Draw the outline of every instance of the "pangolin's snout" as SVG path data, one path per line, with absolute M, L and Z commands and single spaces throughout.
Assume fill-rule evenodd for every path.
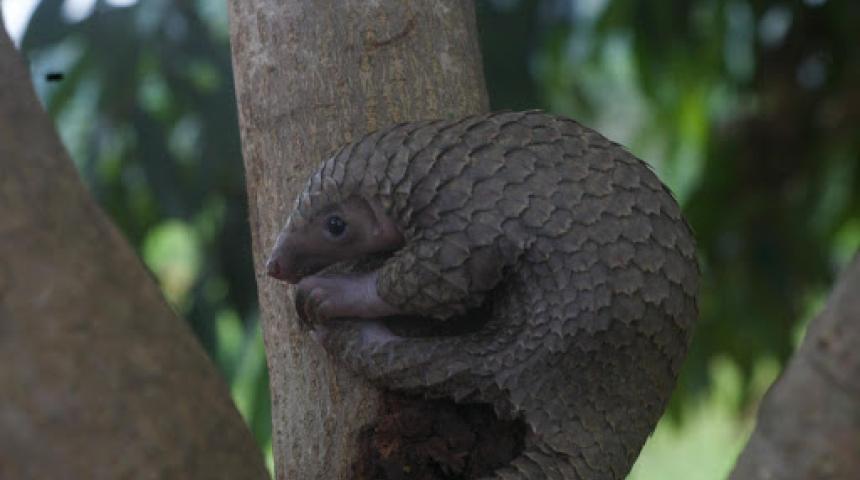
M 296 283 L 297 279 L 293 275 L 289 275 L 287 266 L 284 263 L 281 256 L 273 255 L 266 261 L 266 270 L 268 275 L 278 280 L 285 281 L 289 283 Z

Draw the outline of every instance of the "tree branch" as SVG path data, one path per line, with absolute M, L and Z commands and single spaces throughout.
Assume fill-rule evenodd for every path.
M 231 400 L 227 387 L 186 324 L 171 311 L 153 280 L 124 239 L 90 197 L 32 89 L 29 73 L 4 31 L 0 27 L 0 260 L 0 447 L 0 479 L 55 478 L 108 479 L 127 478 L 267 478 L 261 454 Z
M 730 478 L 747 480 L 860 479 L 860 347 L 860 254 L 858 254 L 840 278 L 833 291 L 826 307 L 811 324 L 805 339 L 779 379 L 771 388 L 762 402 L 755 431 L 740 457 Z
M 264 262 L 309 172 L 337 147 L 387 124 L 420 119 L 463 116 L 488 110 L 472 2 L 450 0 L 435 2 L 403 2 L 399 0 L 234 0 L 230 2 L 232 51 L 248 190 L 254 254 L 273 399 L 273 441 L 277 478 L 350 478 L 350 467 L 358 455 L 356 438 L 359 430 L 376 416 L 379 405 L 376 391 L 335 364 L 298 327 L 292 301 L 286 288 L 265 276 Z

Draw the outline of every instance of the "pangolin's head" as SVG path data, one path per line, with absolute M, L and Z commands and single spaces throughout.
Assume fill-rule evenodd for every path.
M 395 223 L 376 199 L 368 199 L 358 196 L 351 196 L 341 201 L 325 204 L 317 208 L 299 204 L 280 233 L 267 262 L 267 273 L 274 278 L 292 283 L 296 283 L 306 276 L 311 275 L 332 264 L 342 261 L 356 259 L 372 254 L 395 250 L 402 246 L 404 239 Z

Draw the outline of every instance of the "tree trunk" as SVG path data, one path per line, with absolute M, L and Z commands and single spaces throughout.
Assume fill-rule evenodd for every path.
M 340 145 L 387 124 L 427 118 L 456 117 L 488 109 L 472 3 L 455 0 L 432 2 L 403 2 L 399 0 L 231 0 L 231 36 L 241 132 L 248 185 L 253 245 L 273 399 L 273 440 L 277 479 L 347 479 L 356 454 L 356 434 L 376 415 L 380 397 L 370 386 L 339 368 L 297 326 L 292 300 L 285 286 L 265 277 L 264 262 L 310 170 Z
M 760 407 L 756 429 L 738 461 L 730 478 L 740 480 L 827 480 L 860 479 L 860 348 L 860 253 L 843 274 L 833 290 L 825 310 L 811 323 L 806 337 L 781 376 L 766 395 Z
M 87 193 L 31 86 L 29 73 L 4 31 L 0 31 L 0 265 L 0 479 L 235 478 L 266 478 L 266 472 L 259 450 L 230 399 L 228 389 L 185 323 L 172 312 L 152 279 L 129 246 Z

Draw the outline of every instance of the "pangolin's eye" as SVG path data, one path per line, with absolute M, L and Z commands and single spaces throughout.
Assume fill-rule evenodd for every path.
M 345 221 L 336 215 L 330 215 L 326 220 L 325 227 L 329 234 L 330 234 L 334 237 L 339 237 L 345 232 L 347 225 Z

